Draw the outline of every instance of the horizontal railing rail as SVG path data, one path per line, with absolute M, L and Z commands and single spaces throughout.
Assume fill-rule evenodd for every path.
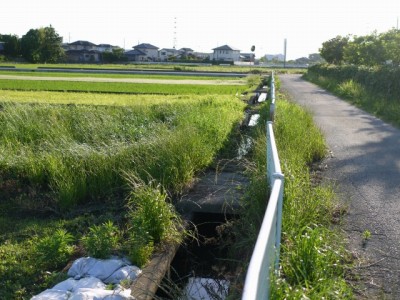
M 263 221 L 260 230 L 248 268 L 242 296 L 242 300 L 250 300 L 269 299 L 271 273 L 279 271 L 279 258 L 281 238 L 282 215 L 284 184 L 284 177 L 281 171 L 280 163 L 273 130 L 273 122 L 268 120 L 267 125 L 267 179 L 271 191 Z M 270 114 L 274 117 L 275 107 L 275 100 L 274 73 L 271 76 L 271 100 L 273 100 L 274 106 L 272 110 L 270 107 Z

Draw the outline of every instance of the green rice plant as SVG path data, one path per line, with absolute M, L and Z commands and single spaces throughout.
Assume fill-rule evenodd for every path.
M 94 225 L 89 228 L 89 232 L 80 239 L 84 248 L 88 255 L 97 258 L 107 258 L 119 247 L 120 241 L 120 233 L 118 227 L 114 225 L 112 221 L 108 221 L 100 225 Z
M 62 229 L 57 229 L 54 233 L 43 237 L 39 239 L 33 239 L 34 247 L 34 252 L 36 259 L 37 267 L 42 268 L 55 269 L 63 266 L 67 263 L 74 251 L 74 246 L 72 245 L 74 238 L 71 234 L 66 231 Z
M 0 134 L 0 150 L 7 154 L 0 157 L 0 162 L 6 174 L 17 174 L 20 179 L 42 189 L 52 191 L 60 208 L 65 210 L 79 203 L 108 197 L 111 191 L 117 191 L 122 188 L 124 182 L 121 175 L 123 171 L 134 171 L 145 178 L 149 175 L 158 180 L 169 189 L 178 192 L 191 181 L 194 173 L 210 164 L 213 158 L 224 145 L 232 130 L 240 121 L 244 104 L 233 97 L 202 96 L 192 99 L 185 97 L 164 103 L 154 101 L 154 105 L 132 104 L 127 107 L 119 106 L 105 106 L 5 103 L 0 119 L 3 130 Z
M 188 84 L 178 84 L 140 83 L 112 82 L 90 82 L 66 81 L 14 80 L 0 79 L 0 90 L 6 90 L 29 91 L 48 91 L 71 92 L 109 93 L 122 94 L 148 94 L 169 95 L 192 94 L 198 95 L 211 94 L 229 94 L 233 95 L 237 92 L 242 92 L 248 88 L 244 85 L 218 85 L 212 84 L 208 85 Z

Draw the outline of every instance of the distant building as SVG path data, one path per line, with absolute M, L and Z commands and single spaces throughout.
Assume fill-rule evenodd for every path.
M 0 41 L 0 54 L 4 52 L 4 50 L 5 42 Z
M 77 63 L 86 63 L 88 62 L 93 63 L 97 63 L 101 61 L 101 52 L 97 50 L 97 45 L 93 43 L 86 41 L 79 40 L 72 43 L 64 44 L 63 45 L 67 59 L 67 61 Z
M 159 61 L 158 47 L 155 46 L 147 43 L 143 43 L 137 45 L 133 47 L 133 50 L 127 51 L 126 50 L 125 54 L 128 58 L 129 61 Z
M 100 51 L 101 52 L 112 52 L 113 49 L 119 48 L 118 46 L 114 46 L 109 44 L 98 44 L 100 45 L 96 45 L 96 50 Z
M 241 53 L 240 56 L 240 60 L 244 62 L 253 62 L 254 64 L 255 58 L 255 54 L 253 53 Z
M 192 56 L 194 52 L 194 50 L 190 48 L 182 48 L 178 50 L 180 51 L 182 56 Z
M 72 43 L 67 44 L 68 46 L 68 50 L 97 50 L 97 45 L 88 41 L 79 40 Z
M 212 60 L 221 61 L 231 62 L 240 61 L 240 50 L 235 48 L 228 45 L 224 45 L 213 49 L 213 53 L 211 57 Z
M 265 57 L 266 60 L 269 61 L 282 61 L 283 63 L 284 59 L 284 55 L 282 54 L 266 54 Z
M 176 58 L 180 57 L 181 53 L 181 51 L 173 48 L 162 48 L 159 52 L 159 57 L 161 61 L 167 61 L 172 58 Z
M 210 60 L 212 56 L 212 53 L 198 52 L 193 52 L 193 56 L 198 59 L 201 60 Z

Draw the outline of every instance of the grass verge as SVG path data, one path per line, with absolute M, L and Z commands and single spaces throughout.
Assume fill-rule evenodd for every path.
M 345 66 L 341 72 L 340 67 L 336 67 L 336 72 L 327 72 L 331 69 L 322 65 L 321 69 L 315 67 L 304 74 L 304 78 L 320 86 L 356 106 L 399 128 L 400 126 L 400 119 L 399 92 L 395 90 L 392 86 L 398 85 L 393 82 L 398 78 L 390 75 L 394 72 L 385 71 L 385 69 L 375 72 L 371 71 L 368 77 L 369 82 L 365 81 L 362 83 L 352 78 L 348 79 Z M 356 71 L 354 77 L 358 76 Z M 379 85 L 379 91 L 377 87 Z M 387 73 L 385 77 L 385 72 Z
M 352 291 L 345 281 L 346 265 L 349 261 L 340 233 L 332 226 L 332 219 L 340 207 L 340 203 L 336 202 L 332 189 L 328 186 L 313 183 L 312 176 L 312 165 L 323 158 L 326 150 L 322 134 L 313 123 L 311 116 L 298 106 L 286 99 L 285 95 L 278 93 L 274 130 L 283 173 L 285 174 L 285 183 L 281 255 L 281 269 L 280 276 L 274 279 L 272 283 L 271 299 L 352 299 Z M 268 114 L 267 104 L 261 110 L 264 117 L 254 134 L 254 150 L 249 170 L 252 177 L 251 184 L 243 203 L 243 214 L 236 226 L 236 242 L 233 251 L 241 257 L 247 257 L 249 262 L 253 247 L 259 231 L 264 214 L 269 193 L 266 182 L 266 149 L 265 118 Z M 241 292 L 233 291 L 232 300 Z M 245 270 L 247 265 L 241 266 Z

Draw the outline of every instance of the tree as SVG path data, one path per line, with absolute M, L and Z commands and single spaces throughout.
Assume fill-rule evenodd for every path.
M 344 50 L 344 58 L 345 62 L 352 64 L 359 65 L 364 65 L 369 66 L 380 65 L 385 62 L 385 52 L 381 41 L 376 32 L 372 34 L 364 36 L 354 37 L 354 39 L 347 44 Z
M 396 65 L 400 65 L 400 30 L 396 29 L 393 29 L 381 34 L 379 37 L 381 41 L 385 54 L 384 53 L 385 61 L 392 61 L 392 63 Z
M 103 61 L 106 62 L 111 63 L 125 61 L 127 60 L 127 57 L 125 55 L 124 49 L 117 47 L 119 48 L 113 48 L 111 52 L 109 51 L 103 53 Z
M 322 57 L 323 58 L 329 63 L 336 64 L 340 64 L 343 62 L 344 56 L 344 49 L 347 45 L 349 40 L 349 38 L 347 37 L 338 36 L 334 38 L 327 41 L 322 44 L 322 48 L 320 49 L 320 53 Z
M 62 48 L 62 39 L 55 31 L 51 25 L 47 27 L 36 29 L 30 29 L 21 39 L 21 48 L 22 56 L 27 60 L 33 63 L 55 63 L 60 61 L 65 57 L 64 51 Z
M 18 57 L 20 54 L 20 40 L 18 36 L 16 35 L 0 35 L 0 41 L 4 42 L 4 55 L 8 56 L 9 57 Z
M 324 61 L 324 60 L 319 53 L 311 53 L 313 54 L 309 54 L 308 58 L 311 64 L 312 63 L 320 63 Z
M 30 62 L 37 63 L 40 61 L 40 37 L 39 30 L 37 29 L 30 29 L 21 39 L 21 52 L 23 57 Z
M 44 63 L 55 63 L 60 61 L 66 56 L 62 47 L 62 38 L 56 32 L 54 28 L 50 25 L 49 27 L 41 28 L 39 29 L 41 38 L 40 52 L 41 52 L 40 60 Z

